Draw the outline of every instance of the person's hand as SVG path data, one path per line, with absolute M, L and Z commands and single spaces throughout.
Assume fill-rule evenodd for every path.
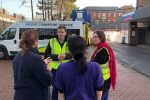
M 53 60 L 49 57 L 45 59 L 42 60 L 44 61 L 46 65 L 48 70 L 52 70 L 52 69 L 49 63 L 51 63 L 49 62 Z
M 61 60 L 65 59 L 66 55 L 64 54 L 59 54 L 58 57 L 59 60 Z
M 49 63 L 47 66 L 47 69 L 51 71 L 52 69 Z
M 43 60 L 47 66 L 50 62 L 51 61 L 53 60 L 49 57 Z
M 66 55 L 67 54 L 61 54 L 63 59 L 65 59 Z

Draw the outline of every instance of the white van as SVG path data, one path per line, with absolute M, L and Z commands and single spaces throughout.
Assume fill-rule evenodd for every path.
M 19 50 L 20 52 L 20 48 L 18 47 L 19 41 L 23 32 L 30 29 L 35 30 L 39 33 L 39 45 L 38 49 L 41 55 L 43 55 L 48 44 L 50 38 L 52 38 L 56 36 L 57 34 L 57 29 L 59 25 L 65 25 L 67 29 L 67 35 L 70 36 L 73 34 L 79 35 L 83 37 L 83 27 L 82 22 L 76 21 L 19 21 L 17 22 L 16 22 L 11 25 L 1 34 L 0 39 L 0 59 L 4 59 L 8 57 L 9 56 L 15 56 L 15 55 Z

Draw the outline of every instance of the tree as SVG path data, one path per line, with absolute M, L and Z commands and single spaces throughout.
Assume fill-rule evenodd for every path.
M 25 6 L 26 2 L 27 3 L 31 3 L 31 8 L 32 16 L 32 20 L 34 20 L 34 15 L 33 8 L 33 4 L 32 0 L 30 0 L 27 2 L 27 0 L 18 0 L 21 2 L 21 6 L 19 7 Z
M 75 0 L 54 0 L 56 1 L 52 0 L 44 0 L 44 10 L 45 12 L 49 12 L 50 9 L 51 13 L 50 16 L 51 14 L 51 20 L 58 20 L 62 21 L 63 20 L 69 20 L 72 12 L 72 10 L 77 9 L 79 9 L 79 7 L 77 7 L 74 3 L 77 1 Z M 38 2 L 37 6 L 39 10 L 42 10 L 42 2 L 41 0 L 39 1 Z M 44 12 L 43 13 L 44 15 Z M 46 16 L 46 13 L 45 14 Z M 48 15 L 49 17 L 49 14 Z
M 37 8 L 42 11 L 43 16 L 43 20 L 46 20 L 47 17 L 45 16 L 48 15 L 48 21 L 50 18 L 49 19 L 50 13 L 49 15 L 50 11 L 49 13 L 50 9 L 52 10 L 53 6 L 54 6 L 54 2 L 53 2 L 50 0 L 38 0 Z M 52 11 L 51 10 L 51 15 L 52 15 Z M 48 14 L 47 15 L 47 13 L 48 13 Z M 52 20 L 52 17 L 51 18 Z

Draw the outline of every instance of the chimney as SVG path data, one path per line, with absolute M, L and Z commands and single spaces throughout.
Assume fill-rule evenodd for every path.
M 23 15 L 22 18 L 23 21 L 25 19 Z
M 14 18 L 17 18 L 17 16 L 14 12 L 13 16 L 14 14 Z
M 4 8 L 3 10 L 3 14 L 6 14 L 6 10 Z

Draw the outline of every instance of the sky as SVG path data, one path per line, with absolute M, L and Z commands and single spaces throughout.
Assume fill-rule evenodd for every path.
M 115 6 L 120 7 L 124 5 L 133 5 L 135 8 L 136 4 L 136 0 L 77 0 L 77 2 L 75 4 L 81 9 L 87 6 Z M 32 0 L 25 0 L 28 2 L 24 5 L 26 6 L 19 7 L 21 6 L 21 2 L 19 2 L 23 0 L 2 0 L 2 7 L 6 9 L 10 14 L 16 13 L 18 14 L 22 14 L 29 18 L 30 20 L 32 17 L 30 2 Z M 36 12 L 41 12 L 37 9 L 36 5 L 38 0 L 33 0 L 33 6 L 34 12 L 34 16 L 36 16 Z

